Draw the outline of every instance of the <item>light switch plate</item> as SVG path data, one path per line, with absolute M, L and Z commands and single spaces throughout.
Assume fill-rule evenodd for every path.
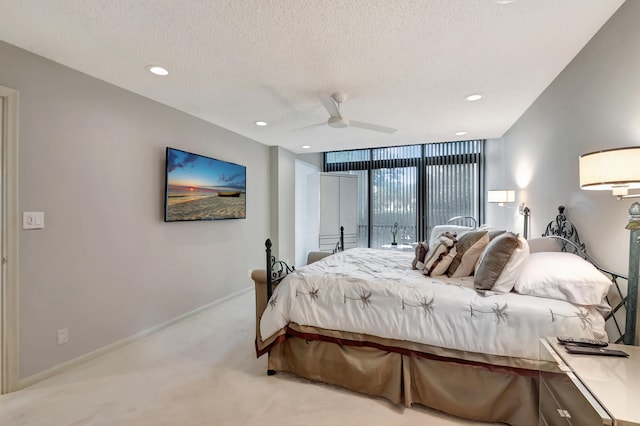
M 44 229 L 44 212 L 23 212 L 23 229 Z

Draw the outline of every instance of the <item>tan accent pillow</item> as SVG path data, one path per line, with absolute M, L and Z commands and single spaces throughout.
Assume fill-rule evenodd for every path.
M 494 239 L 494 238 L 503 234 L 507 231 L 503 230 L 489 230 L 488 233 L 490 241 Z
M 507 263 L 504 267 L 500 275 L 491 288 L 492 291 L 502 293 L 508 293 L 512 291 L 519 277 L 525 262 L 529 255 L 529 246 L 527 240 L 520 236 L 518 238 L 518 244 Z
M 518 235 L 511 232 L 505 232 L 493 239 L 486 247 L 479 259 L 474 278 L 474 287 L 478 290 L 490 290 L 499 277 L 514 252 L 519 244 Z
M 454 278 L 470 276 L 473 274 L 477 262 L 485 247 L 490 243 L 488 231 L 473 231 L 463 234 L 458 240 L 456 247 L 456 255 L 448 269 L 447 275 Z
M 419 242 L 416 247 L 415 252 L 415 257 L 412 263 L 412 269 L 422 269 L 424 266 L 424 260 L 428 252 L 429 248 L 428 244 L 426 242 Z M 418 268 L 418 264 L 422 264 L 422 268 Z
M 438 236 L 436 240 L 432 242 L 424 261 L 423 274 L 430 276 L 440 275 L 444 275 L 456 254 L 455 246 L 457 241 L 451 233 L 446 232 Z M 418 263 L 418 268 L 421 266 Z
M 500 235 L 506 232 L 506 230 L 502 230 L 491 227 L 487 225 L 482 225 L 481 227 L 476 230 L 481 231 L 486 231 L 488 232 L 490 241 L 494 239 L 495 237 Z

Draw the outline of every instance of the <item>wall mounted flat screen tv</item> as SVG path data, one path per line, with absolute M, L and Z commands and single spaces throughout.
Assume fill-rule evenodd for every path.
M 207 157 L 167 147 L 166 152 L 165 222 L 180 221 L 212 220 L 227 219 L 239 219 L 246 218 L 246 167 L 244 166 Z

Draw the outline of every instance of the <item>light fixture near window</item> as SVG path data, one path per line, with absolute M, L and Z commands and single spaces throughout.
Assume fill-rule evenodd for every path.
M 629 194 L 629 189 L 640 189 L 640 146 L 634 146 L 598 151 L 581 155 L 579 159 L 579 176 L 581 189 L 590 190 L 611 190 L 618 200 L 635 197 L 640 197 L 640 194 Z M 629 256 L 629 264 L 627 298 L 627 306 L 637 306 L 638 292 L 638 275 L 640 271 L 640 203 L 634 202 L 629 209 L 630 220 L 625 229 L 631 230 Z M 627 309 L 625 331 L 623 342 L 629 345 L 634 345 L 636 341 L 636 309 Z
M 488 192 L 487 201 L 490 203 L 497 203 L 501 207 L 503 207 L 505 203 L 513 203 L 515 200 L 515 191 L 513 190 L 499 189 L 501 190 L 489 190 Z
M 511 203 L 515 202 L 515 190 L 505 189 L 501 189 L 497 190 L 489 190 L 487 196 L 487 203 L 497 203 L 500 207 L 504 207 L 505 203 Z M 526 206 L 524 202 L 518 206 L 518 213 L 524 216 L 523 235 L 524 239 L 528 238 L 529 233 L 530 211 L 529 207 Z

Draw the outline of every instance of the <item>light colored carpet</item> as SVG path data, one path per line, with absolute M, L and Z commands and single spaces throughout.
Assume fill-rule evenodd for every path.
M 245 292 L 206 311 L 163 330 L 28 388 L 0 397 L 0 425 L 241 425 L 245 426 L 272 425 L 469 425 L 480 424 L 454 418 L 417 406 L 407 409 L 395 406 L 384 399 L 373 398 L 326 385 L 313 383 L 282 373 L 270 377 L 266 375 L 266 356 L 256 360 L 254 349 L 254 292 Z

